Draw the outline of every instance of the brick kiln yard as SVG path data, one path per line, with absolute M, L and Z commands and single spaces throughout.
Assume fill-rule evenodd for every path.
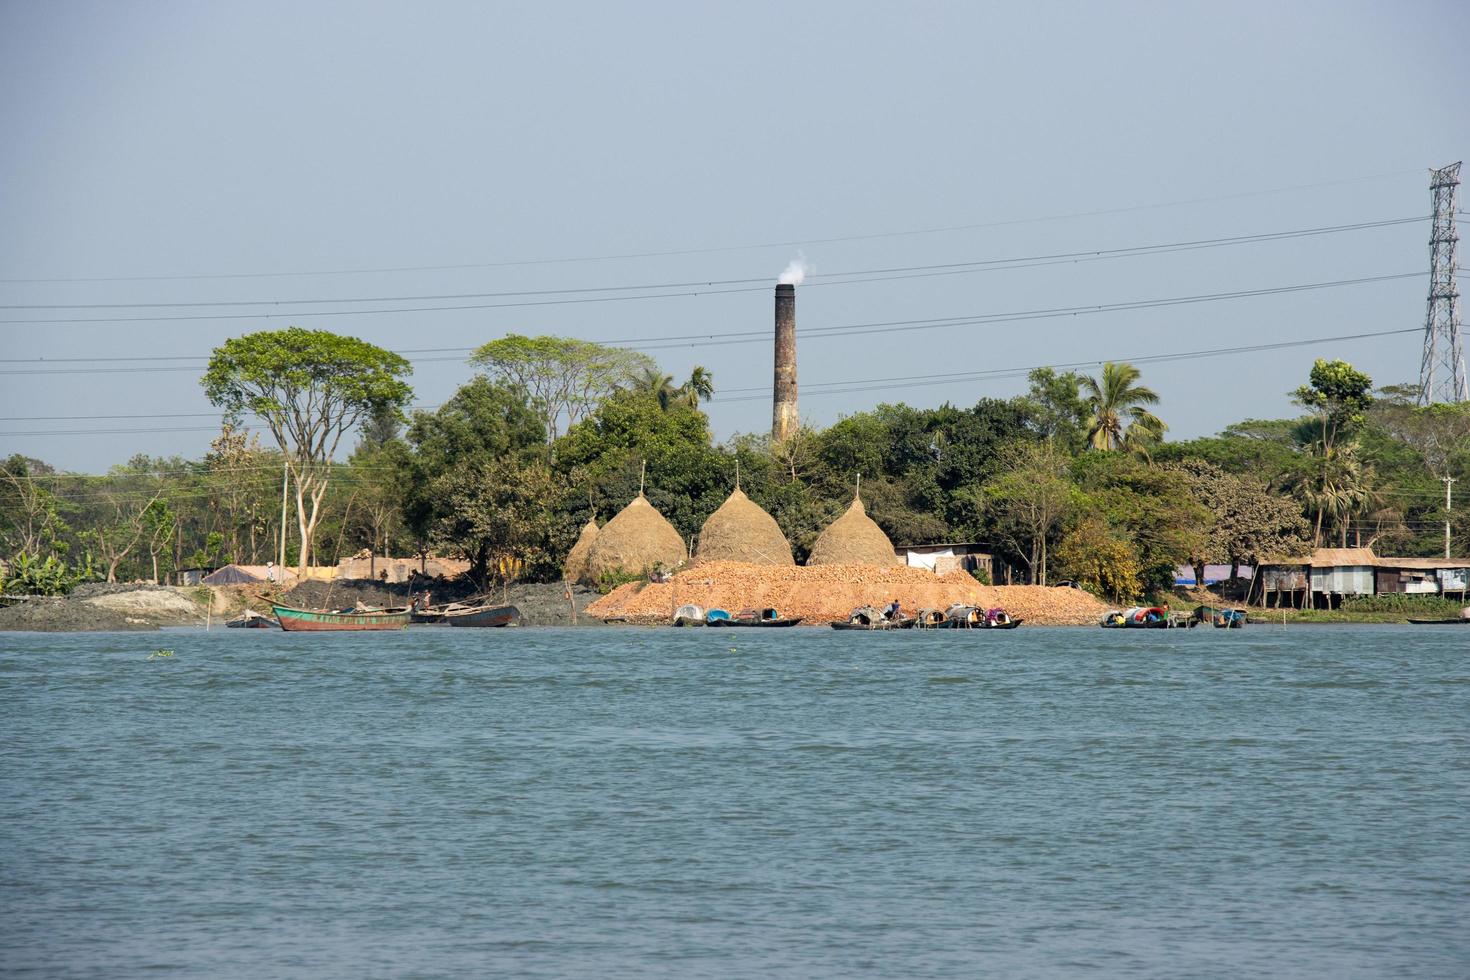
M 911 615 L 921 608 L 944 609 L 955 602 L 987 608 L 999 607 L 1033 625 L 1095 625 L 1109 608 L 1090 594 L 1077 589 L 1034 586 L 983 586 L 964 571 L 937 575 L 922 568 L 839 565 L 777 567 L 729 561 L 699 561 L 664 583 L 637 582 L 624 585 L 587 607 L 586 614 L 603 619 L 623 619 L 631 623 L 653 625 L 670 623 L 676 606 L 689 604 L 735 611 L 752 608 L 776 608 L 782 617 L 801 617 L 804 625 L 824 625 L 835 620 L 845 620 L 852 609 L 865 605 L 882 606 L 897 598 L 904 612 Z

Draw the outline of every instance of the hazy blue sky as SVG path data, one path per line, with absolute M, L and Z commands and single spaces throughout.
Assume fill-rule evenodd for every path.
M 754 342 L 672 346 L 653 352 L 681 380 L 695 363 L 712 369 L 721 396 L 708 408 L 718 436 L 769 428 L 771 284 L 799 248 L 818 274 L 797 292 L 802 416 L 819 425 L 885 400 L 930 405 L 1018 393 L 1017 375 L 882 387 L 871 379 L 946 375 L 1422 327 L 1426 287 L 1428 222 L 1169 254 L 836 284 L 822 275 L 1179 242 L 1428 216 L 1427 169 L 1464 158 L 1470 145 L 1470 5 L 1459 3 L 669 3 L 665 4 L 6 2 L 0 6 L 0 299 L 5 363 L 0 366 L 0 453 L 21 451 L 70 469 L 99 470 L 137 453 L 201 455 L 216 424 L 196 382 L 204 358 L 225 337 L 290 323 L 350 333 L 395 349 L 469 348 L 512 331 L 626 341 L 759 330 Z M 1344 356 L 1387 384 L 1417 376 L 1421 338 L 1407 335 L 1144 366 L 1175 437 L 1207 434 L 1241 417 L 1282 415 L 1315 356 Z M 1417 277 L 1233 300 L 1049 319 L 817 337 L 818 328 L 1119 303 L 1412 273 Z M 609 302 L 547 303 L 588 294 L 258 307 L 81 307 L 85 305 L 432 296 L 751 279 L 737 291 Z M 436 405 L 471 375 L 460 353 L 415 355 L 417 402 Z M 39 373 L 31 358 L 182 357 L 178 361 L 59 363 L 107 372 Z M 494 308 L 347 315 L 345 311 L 438 305 Z M 43 416 L 179 415 L 173 418 L 47 421 Z M 327 271 L 456 265 L 468 268 L 324 275 Z M 15 321 L 125 317 L 128 322 L 42 324 Z M 514 263 L 680 251 L 684 254 L 526 264 Z

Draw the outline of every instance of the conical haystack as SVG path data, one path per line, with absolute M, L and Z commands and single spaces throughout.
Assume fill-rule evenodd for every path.
M 586 569 L 588 555 L 599 532 L 595 519 L 589 519 L 569 552 L 564 565 L 564 578 L 568 581 L 580 581 Z
M 606 524 L 597 534 L 588 553 L 582 579 L 594 583 L 606 572 L 643 573 L 650 571 L 657 565 L 672 569 L 688 557 L 683 539 L 675 529 L 641 494 Z
M 884 532 L 867 516 L 860 498 L 855 497 L 849 509 L 818 536 L 806 565 L 857 564 L 889 567 L 901 564 L 892 545 Z
M 698 557 L 707 560 L 726 560 L 777 566 L 794 566 L 790 547 L 775 520 L 737 487 L 727 499 L 705 522 L 699 538 Z

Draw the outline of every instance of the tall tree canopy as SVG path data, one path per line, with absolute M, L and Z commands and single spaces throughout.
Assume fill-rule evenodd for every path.
M 412 370 L 403 357 L 358 339 L 323 331 L 291 327 L 285 330 L 260 332 L 229 340 L 214 351 L 201 382 L 210 401 L 224 410 L 227 420 L 238 423 L 247 412 L 260 417 L 284 454 L 295 490 L 301 576 L 310 564 L 323 499 L 327 491 L 333 456 L 344 433 L 362 420 L 387 413 L 400 413 L 412 395 L 404 378 Z
M 470 357 L 470 363 L 525 390 L 541 417 L 548 440 L 554 440 L 562 430 L 560 421 L 565 418 L 567 427 L 573 426 L 616 389 L 656 370 L 653 360 L 643 353 L 578 339 L 549 336 L 529 337 L 511 334 L 483 345 Z

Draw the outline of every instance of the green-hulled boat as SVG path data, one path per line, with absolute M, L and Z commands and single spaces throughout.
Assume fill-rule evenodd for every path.
M 353 611 L 306 610 L 276 605 L 272 606 L 283 631 L 355 631 L 394 630 L 406 628 L 411 618 L 410 609 L 383 611 Z

